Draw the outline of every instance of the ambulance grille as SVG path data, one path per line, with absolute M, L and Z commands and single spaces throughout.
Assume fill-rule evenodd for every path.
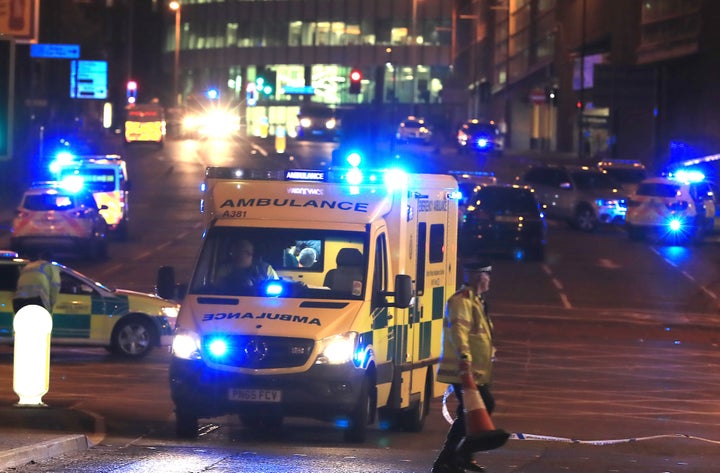
M 301 366 L 305 364 L 313 350 L 314 341 L 310 339 L 278 337 L 262 337 L 231 336 L 223 338 L 228 348 L 224 356 L 213 357 L 213 361 L 220 364 L 237 367 L 255 369 L 287 368 Z M 210 340 L 205 340 L 206 347 Z M 206 348 L 205 353 L 210 353 Z

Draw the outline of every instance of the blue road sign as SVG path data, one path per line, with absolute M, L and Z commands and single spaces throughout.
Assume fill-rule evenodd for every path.
M 80 45 L 74 44 L 31 44 L 30 55 L 33 58 L 47 58 L 70 59 L 78 59 L 80 56 Z

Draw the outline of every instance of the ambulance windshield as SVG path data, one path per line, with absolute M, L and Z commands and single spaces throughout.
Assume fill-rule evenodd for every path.
M 364 233 L 317 229 L 262 228 L 234 227 L 214 227 L 208 232 L 189 290 L 190 295 L 220 295 L 294 297 L 309 299 L 359 299 L 363 297 L 366 284 L 366 250 Z M 264 292 L 268 281 L 277 281 L 288 287 L 273 294 Z

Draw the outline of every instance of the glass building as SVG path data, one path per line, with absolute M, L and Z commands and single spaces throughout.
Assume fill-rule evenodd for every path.
M 382 114 L 379 118 L 391 123 L 410 113 L 427 116 L 448 115 L 449 102 L 443 99 L 446 83 L 452 72 L 453 1 L 445 0 L 183 0 L 174 15 L 168 13 L 163 67 L 177 76 L 175 103 L 180 104 L 211 89 L 217 90 L 224 101 L 237 105 L 250 133 L 257 134 L 262 123 L 268 123 L 270 134 L 278 125 L 293 131 L 300 106 L 307 103 L 319 103 L 337 107 L 366 107 Z M 353 68 L 362 71 L 362 86 L 359 94 L 351 94 L 348 76 Z M 179 42 L 179 55 L 175 56 L 176 42 Z

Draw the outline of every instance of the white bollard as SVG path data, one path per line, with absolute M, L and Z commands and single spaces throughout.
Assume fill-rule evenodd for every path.
M 14 341 L 13 390 L 19 398 L 18 406 L 46 406 L 42 401 L 42 396 L 48 392 L 49 386 L 50 345 L 52 326 L 52 316 L 44 307 L 37 305 L 28 305 L 20 309 L 16 314 L 13 321 Z

